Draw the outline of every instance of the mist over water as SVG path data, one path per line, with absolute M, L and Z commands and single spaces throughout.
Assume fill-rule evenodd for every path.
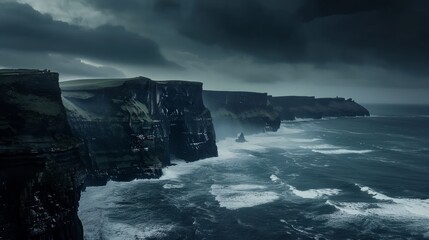
M 89 187 L 81 196 L 79 214 L 84 226 L 86 239 L 334 239 L 423 239 L 429 237 L 429 108 L 425 106 L 368 106 L 373 118 L 349 118 L 284 122 L 278 132 L 265 133 L 246 136 L 247 142 L 237 144 L 233 138 L 218 141 L 219 157 L 188 163 L 178 160 L 173 161 L 177 165 L 166 168 L 161 179 L 139 180 L 128 182 L 110 182 L 104 187 Z

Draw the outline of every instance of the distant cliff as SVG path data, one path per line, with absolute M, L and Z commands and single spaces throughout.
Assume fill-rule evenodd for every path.
M 0 70 L 0 108 L 2 112 L 0 118 L 0 239 L 83 239 L 81 223 L 77 215 L 78 205 L 84 174 L 78 150 L 79 140 L 73 136 L 67 122 L 65 110 L 61 101 L 60 89 L 58 83 L 58 74 L 46 71 L 26 70 Z
M 270 101 L 273 105 L 275 110 L 280 114 L 282 120 L 293 120 L 296 118 L 312 118 L 317 119 L 325 117 L 344 117 L 365 116 L 369 116 L 369 111 L 351 99 L 339 98 L 321 98 L 298 96 L 285 96 L 281 97 L 271 97 Z
M 203 91 L 204 102 L 212 114 L 216 133 L 219 138 L 223 138 L 229 136 L 236 136 L 237 133 L 244 132 L 245 134 L 256 133 L 267 131 L 276 131 L 280 125 L 280 118 L 278 113 L 273 108 L 266 93 L 244 92 L 212 91 Z
M 63 93 L 63 100 L 73 132 L 84 140 L 85 144 L 81 151 L 82 155 L 87 155 L 86 161 L 90 170 L 88 184 L 93 185 L 103 184 L 109 179 L 124 181 L 140 178 L 160 177 L 161 173 L 161 168 L 170 164 L 170 154 L 188 161 L 217 156 L 217 148 L 215 142 L 215 135 L 209 111 L 205 108 L 202 102 L 202 83 L 176 81 L 156 82 L 144 77 L 125 79 L 80 80 L 63 82 L 61 86 Z

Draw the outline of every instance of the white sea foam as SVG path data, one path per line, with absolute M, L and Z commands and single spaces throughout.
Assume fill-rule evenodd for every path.
M 288 185 L 293 194 L 302 198 L 314 199 L 327 197 L 337 195 L 342 191 L 338 189 L 325 188 L 323 189 L 312 189 L 301 191 L 290 185 Z
M 156 239 L 165 238 L 169 232 L 174 229 L 174 225 L 158 224 L 151 224 L 149 225 L 141 224 L 133 226 L 127 224 L 119 223 L 109 223 L 104 225 L 101 234 L 98 238 L 90 238 L 93 239 L 120 240 L 127 239 Z M 87 239 L 91 236 L 86 236 Z
M 340 149 L 328 149 L 330 150 L 324 149 L 323 150 L 317 149 L 312 149 L 312 152 L 314 152 L 329 155 L 349 154 L 364 154 L 369 153 L 374 151 L 372 150 L 358 150 Z
M 300 143 L 309 143 L 319 141 L 322 139 L 318 138 L 304 139 L 298 138 L 300 139 L 290 139 L 290 141 Z
M 305 122 L 319 120 L 321 119 L 307 118 L 294 118 L 296 119 L 288 122 Z
M 270 177 L 270 179 L 274 182 L 279 182 L 280 181 L 280 177 L 279 179 L 276 175 L 272 174 Z
M 336 149 L 340 148 L 340 147 L 328 144 L 321 144 L 317 145 L 307 145 L 299 146 L 300 148 L 305 149 L 309 149 L 313 150 L 318 149 Z
M 429 199 L 424 199 L 402 198 L 394 198 L 378 192 L 366 186 L 357 185 L 361 191 L 366 192 L 370 195 L 375 199 L 385 201 L 387 201 L 383 204 L 388 204 L 396 206 L 398 209 L 402 209 L 406 211 L 408 216 L 417 216 L 429 219 Z
M 234 210 L 242 208 L 251 207 L 276 201 L 279 197 L 277 193 L 270 191 L 266 191 L 266 186 L 256 185 L 238 185 L 226 186 L 214 184 L 211 187 L 210 193 L 215 196 L 216 201 L 219 203 L 220 207 L 224 207 L 231 210 Z
M 359 221 L 359 219 L 384 219 L 398 222 L 411 229 L 419 233 L 429 233 L 429 225 L 426 224 L 429 220 L 429 199 L 397 198 L 391 197 L 376 191 L 366 186 L 357 185 L 362 192 L 366 192 L 378 201 L 374 203 L 362 202 L 340 202 L 329 200 L 325 203 L 336 208 L 338 211 L 330 215 L 328 223 L 336 225 L 339 224 Z
M 278 132 L 273 132 L 273 134 L 280 135 L 288 135 L 293 134 L 300 133 L 304 132 L 304 130 L 297 128 L 292 128 L 286 124 L 282 124 L 282 126 L 276 131 Z
M 164 184 L 163 187 L 165 189 L 180 189 L 184 187 L 184 184 Z

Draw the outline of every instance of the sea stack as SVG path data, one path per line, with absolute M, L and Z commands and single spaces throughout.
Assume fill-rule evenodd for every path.
M 243 143 L 241 142 L 246 142 L 246 140 L 242 131 L 239 135 L 238 133 L 237 139 L 234 141 L 238 142 Z

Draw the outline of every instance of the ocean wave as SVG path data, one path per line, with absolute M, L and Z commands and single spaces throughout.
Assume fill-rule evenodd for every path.
M 250 184 L 242 185 L 238 185 L 226 186 L 214 184 L 211 187 L 210 193 L 215 196 L 215 200 L 219 203 L 220 207 L 223 207 L 232 210 L 260 205 L 268 203 L 273 202 L 279 199 L 279 195 L 277 193 L 270 191 L 265 191 L 266 187 L 259 185 L 248 185 Z
M 342 202 L 330 200 L 326 200 L 326 204 L 334 207 L 337 211 L 329 215 L 328 224 L 334 225 L 360 221 L 360 219 L 373 219 L 370 221 L 376 221 L 379 219 L 397 222 L 406 227 L 413 230 L 417 234 L 429 234 L 429 225 L 427 225 L 429 218 L 429 199 L 399 198 L 390 197 L 366 186 L 363 186 L 356 184 L 362 192 L 369 194 L 377 202 Z
M 373 150 L 358 150 L 340 149 L 336 149 L 324 150 L 312 149 L 312 152 L 314 152 L 329 155 L 347 154 L 363 154 L 373 152 Z
M 134 226 L 126 224 L 120 223 L 109 223 L 104 226 L 100 236 L 94 236 L 94 237 L 86 235 L 84 238 L 89 240 L 94 239 L 94 240 L 99 239 L 113 240 L 134 239 L 158 239 L 167 237 L 169 232 L 173 230 L 175 226 L 174 225 L 158 224 L 152 224 L 144 225 L 142 224 Z
M 304 132 L 304 130 L 303 129 L 293 128 L 290 127 L 286 124 L 282 124 L 281 128 L 280 128 L 275 132 L 273 133 L 277 135 L 291 134 L 295 134 Z
M 164 238 L 174 227 L 174 225 L 158 224 L 130 225 L 123 223 L 113 221 L 108 217 L 111 213 L 112 210 L 116 209 L 120 204 L 124 202 L 126 196 L 122 193 L 127 192 L 127 188 L 132 188 L 142 181 L 122 182 L 117 182 L 109 181 L 105 186 L 95 187 L 88 187 L 85 192 L 82 192 L 78 214 L 83 223 L 85 239 L 90 240 L 106 239 L 106 240 L 129 239 L 139 239 Z
M 307 145 L 299 146 L 300 148 L 305 149 L 310 149 L 312 150 L 317 149 L 315 150 L 320 149 L 336 149 L 340 148 L 340 147 L 328 144 L 321 144 L 317 145 Z
M 413 216 L 418 216 L 429 219 L 429 199 L 424 199 L 402 198 L 394 198 L 378 192 L 366 186 L 363 186 L 356 184 L 360 189 L 363 192 L 365 192 L 372 196 L 375 199 L 389 202 L 397 207 L 402 209 L 409 213 L 409 214 L 406 215 Z
M 300 138 L 298 139 L 290 139 L 290 141 L 300 143 L 309 143 L 319 141 L 323 139 L 318 138 L 304 139 Z
M 280 178 L 273 174 L 270 177 L 271 181 L 275 183 L 280 183 L 286 185 L 294 195 L 295 195 L 302 198 L 313 199 L 322 198 L 336 195 L 340 194 L 341 190 L 339 189 L 329 188 L 315 189 L 311 189 L 302 191 L 291 185 L 283 183 Z
M 291 120 L 288 122 L 305 122 L 319 120 L 321 119 L 307 118 L 295 118 L 295 120 Z
M 184 187 L 184 184 L 164 184 L 163 187 L 165 189 L 180 189 Z
M 319 189 L 311 189 L 302 191 L 290 185 L 288 185 L 293 194 L 302 198 L 313 199 L 321 198 L 337 195 L 342 191 L 339 189 L 333 189 L 329 188 Z
M 280 181 L 280 177 L 279 179 L 276 175 L 272 174 L 270 177 L 270 179 L 274 182 L 279 182 Z

